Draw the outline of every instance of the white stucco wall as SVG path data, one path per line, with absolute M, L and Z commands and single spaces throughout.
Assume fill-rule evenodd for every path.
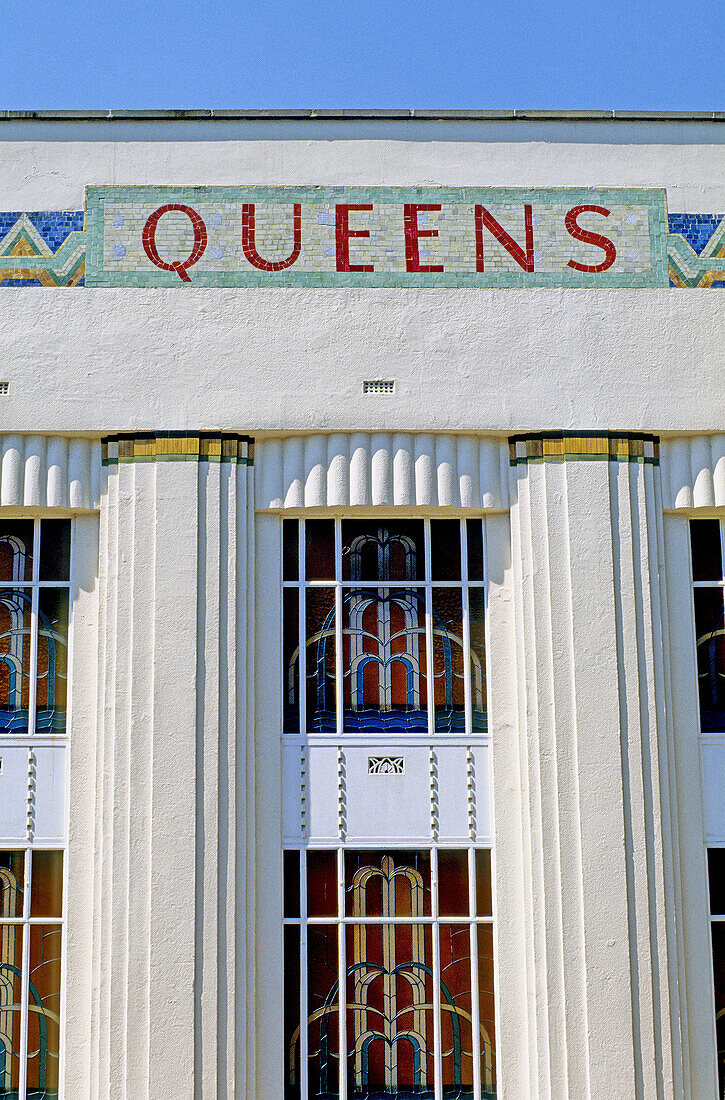
M 715 1064 L 707 920 L 686 514 L 721 514 L 722 436 L 663 445 L 663 467 L 587 462 L 509 468 L 505 443 L 465 436 L 551 429 L 648 431 L 676 437 L 725 429 L 725 300 L 717 290 L 204 290 L 181 286 L 170 290 L 0 289 L 0 376 L 11 388 L 0 400 L 0 502 L 8 515 L 45 509 L 83 511 L 73 675 L 88 661 L 93 672 L 74 693 L 71 811 L 71 883 L 79 916 L 70 915 L 66 1098 L 169 1096 L 183 1049 L 196 1096 L 275 1100 L 281 1095 L 280 1014 L 281 680 L 267 672 L 280 646 L 280 507 L 342 510 L 348 502 L 381 516 L 400 504 L 419 515 L 487 508 L 493 805 L 499 903 L 498 964 L 502 1097 L 711 1097 Z M 566 130 L 537 126 L 463 139 L 460 128 L 417 127 L 414 140 L 384 138 L 385 127 L 345 141 L 338 130 L 289 129 L 274 140 L 136 141 L 83 137 L 83 124 L 7 142 L 0 122 L 0 209 L 20 211 L 82 209 L 85 184 L 306 184 L 666 187 L 671 211 L 725 212 L 725 149 L 712 138 L 698 145 L 675 123 L 658 143 L 640 141 L 638 128 Z M 98 446 L 68 436 L 169 429 L 237 431 L 260 437 L 316 432 L 340 435 L 258 446 L 256 468 L 125 465 L 101 476 Z M 353 464 L 367 446 L 372 496 L 352 500 Z M 397 481 L 412 465 L 422 455 L 431 491 Z M 393 397 L 361 396 L 366 378 L 395 379 Z M 173 1009 L 176 1047 L 163 1049 L 162 1009 Z M 479 497 L 463 496 L 463 482 L 479 469 Z M 175 982 L 156 1003 L 157 978 L 170 972 Z M 21 433 L 64 434 L 48 446 Z M 477 448 L 500 461 L 462 461 Z M 70 458 L 82 452 L 89 460 L 76 477 Z M 226 617 L 220 642 L 209 626 Z M 405 443 L 394 433 L 425 433 Z

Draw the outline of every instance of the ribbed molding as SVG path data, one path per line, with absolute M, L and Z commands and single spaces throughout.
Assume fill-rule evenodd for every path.
M 667 510 L 721 507 L 725 506 L 725 433 L 687 437 L 662 441 L 660 451 L 662 482 L 663 507 Z
M 672 766 L 674 738 L 668 692 L 667 621 L 659 470 L 651 463 L 574 460 L 512 466 L 511 511 L 519 739 L 521 830 L 526 965 L 521 976 L 528 998 L 529 1095 L 566 1100 L 603 1096 L 668 1098 L 694 1095 L 685 1084 L 686 1063 L 682 1051 L 676 874 L 676 796 Z M 501 927 L 517 919 L 505 895 L 498 906 Z M 507 840 L 498 829 L 497 844 L 513 851 L 515 833 Z
M 101 442 L 76 437 L 5 434 L 0 436 L 0 505 L 20 507 L 51 507 L 77 509 L 96 509 L 99 505 L 101 474 Z
M 96 763 L 96 821 L 93 930 L 93 988 L 90 1098 L 100 1100 L 156 1100 L 161 1097 L 241 1097 L 254 1095 L 251 1070 L 246 946 L 253 934 L 246 874 L 253 808 L 253 702 L 246 686 L 252 682 L 253 586 L 253 467 L 238 462 L 160 460 L 106 466 L 101 507 L 98 740 Z
M 446 507 L 480 509 L 506 509 L 508 505 L 508 448 L 505 440 L 475 436 L 409 433 L 349 433 L 345 434 L 297 436 L 258 441 L 256 453 L 258 510 L 275 510 L 319 507 L 384 506 Z

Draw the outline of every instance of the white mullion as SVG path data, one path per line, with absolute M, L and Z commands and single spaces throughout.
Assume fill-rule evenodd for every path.
M 468 740 L 472 735 L 472 703 L 471 670 L 470 623 L 468 580 L 467 535 L 466 520 L 462 518 L 460 522 L 461 534 L 461 574 L 463 649 L 464 696 L 464 709 L 465 735 Z
M 438 869 L 437 848 L 432 848 L 431 853 L 431 904 L 433 923 L 431 927 L 433 974 L 433 1023 L 434 1045 L 434 1090 L 435 1100 L 442 1100 L 442 1053 L 441 1040 L 440 973 L 440 935 L 438 889 Z
M 299 658 L 298 662 L 299 684 L 299 711 L 300 731 L 303 735 L 307 733 L 306 698 L 307 688 L 306 665 L 306 611 L 305 588 L 305 520 L 301 518 L 298 523 L 298 636 Z
M 340 519 L 334 519 L 334 538 L 335 614 L 336 667 L 335 682 L 336 723 L 337 735 L 341 737 L 343 730 L 343 656 L 342 633 L 342 589 L 341 585 L 342 569 L 342 552 L 341 523 Z
M 477 911 L 476 904 L 475 849 L 468 847 L 469 903 L 470 923 L 469 927 L 471 964 L 471 1002 L 473 1078 L 473 1091 L 475 1100 L 479 1100 L 481 1096 L 481 1065 L 480 1042 L 480 1002 L 478 972 L 478 925 L 476 921 Z
M 28 848 L 25 855 L 23 913 L 25 920 L 23 927 L 21 975 L 20 1057 L 18 1100 L 26 1100 L 27 1092 L 28 1021 L 29 979 L 30 953 L 30 927 L 28 921 L 30 916 L 32 863 L 32 849 Z
M 424 518 L 424 557 L 425 595 L 426 653 L 427 703 L 428 725 L 429 736 L 433 736 L 435 732 L 435 714 L 434 695 L 435 691 L 434 676 L 433 645 L 433 624 L 431 574 L 431 538 L 430 519 Z
M 65 755 L 66 759 L 65 800 L 62 889 L 61 922 L 60 1018 L 59 1041 L 59 1099 L 63 1100 L 65 1093 L 66 1034 L 65 1025 L 67 1002 L 67 936 L 65 930 L 65 918 L 68 894 L 69 866 L 68 853 L 69 811 L 71 795 L 71 752 L 70 733 L 73 714 L 73 698 L 72 685 L 73 681 L 74 627 L 74 599 L 76 568 L 76 532 L 75 521 L 70 521 L 69 551 L 70 555 L 68 588 L 68 625 L 66 675 L 66 724 L 64 734 L 66 740 Z
M 345 910 L 344 850 L 338 847 L 337 852 L 338 891 L 338 915 L 337 919 L 338 943 L 338 1017 L 339 1085 L 339 1100 L 347 1100 L 347 1078 L 346 991 L 346 925 L 343 919 Z
M 39 568 L 40 546 L 40 520 L 36 519 L 34 523 L 34 546 L 32 576 L 31 603 L 31 637 L 29 683 L 28 732 L 31 739 L 35 736 L 35 726 L 37 706 L 36 694 L 37 684 L 37 659 L 39 624 Z M 22 681 L 21 683 L 21 707 L 22 705 Z
M 486 720 L 486 736 L 489 736 L 489 702 L 490 664 L 491 642 L 489 628 L 489 619 L 488 598 L 489 592 L 487 562 L 487 529 L 485 519 L 482 519 L 483 585 L 484 600 L 483 604 L 484 624 L 484 666 L 483 670 L 484 680 L 484 688 L 483 703 Z M 490 772 L 488 778 L 492 781 L 492 776 Z
M 303 849 L 298 852 L 300 876 L 300 1010 L 300 1094 L 301 1100 L 307 1100 L 308 1092 L 308 1030 L 307 1021 L 308 1017 L 307 944 L 307 864 L 306 851 Z

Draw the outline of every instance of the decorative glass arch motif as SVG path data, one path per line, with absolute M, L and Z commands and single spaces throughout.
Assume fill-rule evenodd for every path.
M 481 526 L 480 520 L 461 525 L 460 521 L 394 523 L 342 521 L 342 555 L 334 554 L 335 521 L 314 521 L 314 540 L 303 538 L 306 555 L 314 555 L 314 580 L 303 585 L 304 601 L 296 601 L 288 581 L 285 593 L 285 658 L 286 730 L 299 731 L 300 681 L 305 681 L 306 729 L 321 732 L 335 732 L 341 717 L 343 732 L 378 731 L 427 731 L 432 723 L 437 731 L 453 733 L 466 730 L 466 696 L 470 697 L 470 729 L 476 732 L 486 731 L 485 646 L 483 573 L 467 579 L 467 539 L 461 539 L 461 531 Z M 435 554 L 423 542 L 424 529 L 437 533 L 437 524 L 446 529 Z M 292 538 L 285 536 L 287 570 L 300 585 L 295 551 L 287 553 Z
M 39 524 L 41 549 L 44 537 L 48 545 L 44 558 L 33 554 L 34 538 L 32 521 L 19 521 L 14 525 L 6 523 L 0 529 L 0 734 L 18 734 L 28 732 L 31 710 L 35 710 L 34 728 L 36 733 L 57 733 L 65 731 L 66 715 L 69 595 L 65 563 L 58 563 L 51 544 L 49 525 L 63 525 L 66 541 L 68 521 L 44 521 Z
M 471 943 L 477 943 L 479 973 L 481 945 L 472 933 L 490 933 L 490 918 L 470 926 L 468 910 L 455 921 L 438 917 L 431 909 L 429 853 L 378 852 L 360 853 L 345 852 L 345 915 L 338 914 L 338 923 L 310 923 L 305 940 L 308 997 L 305 1016 L 307 1067 L 305 1091 L 300 1090 L 300 1027 L 289 1023 L 291 1001 L 287 1000 L 286 1100 L 328 1100 L 339 1095 L 341 993 L 339 979 L 338 944 L 344 944 L 344 976 L 345 1100 L 433 1100 L 437 1073 L 445 1100 L 477 1100 L 495 1096 L 495 1059 L 491 1016 L 484 1009 L 485 998 L 493 998 L 491 980 L 481 977 L 480 1004 L 472 995 Z M 480 1054 L 480 1092 L 474 1094 L 474 1048 Z M 317 873 L 307 881 L 307 889 L 314 894 L 322 885 L 317 876 L 325 861 L 316 861 Z M 299 938 L 286 939 L 287 948 L 299 952 Z

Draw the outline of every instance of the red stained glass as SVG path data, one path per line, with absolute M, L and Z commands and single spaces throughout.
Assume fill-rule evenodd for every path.
M 0 583 L 15 583 L 32 580 L 32 569 L 34 538 L 34 521 L 17 520 L 0 523 Z
M 320 925 L 310 925 L 308 932 L 308 1095 L 323 1100 L 339 1096 L 339 1000 L 338 977 L 338 930 L 336 926 Z
M 307 914 L 311 917 L 336 917 L 338 913 L 338 896 L 337 855 L 335 851 L 325 850 L 308 850 L 307 855 Z
M 442 917 L 469 917 L 470 911 L 468 864 L 468 853 L 464 850 L 439 849 L 438 854 L 438 890 L 439 912 Z

